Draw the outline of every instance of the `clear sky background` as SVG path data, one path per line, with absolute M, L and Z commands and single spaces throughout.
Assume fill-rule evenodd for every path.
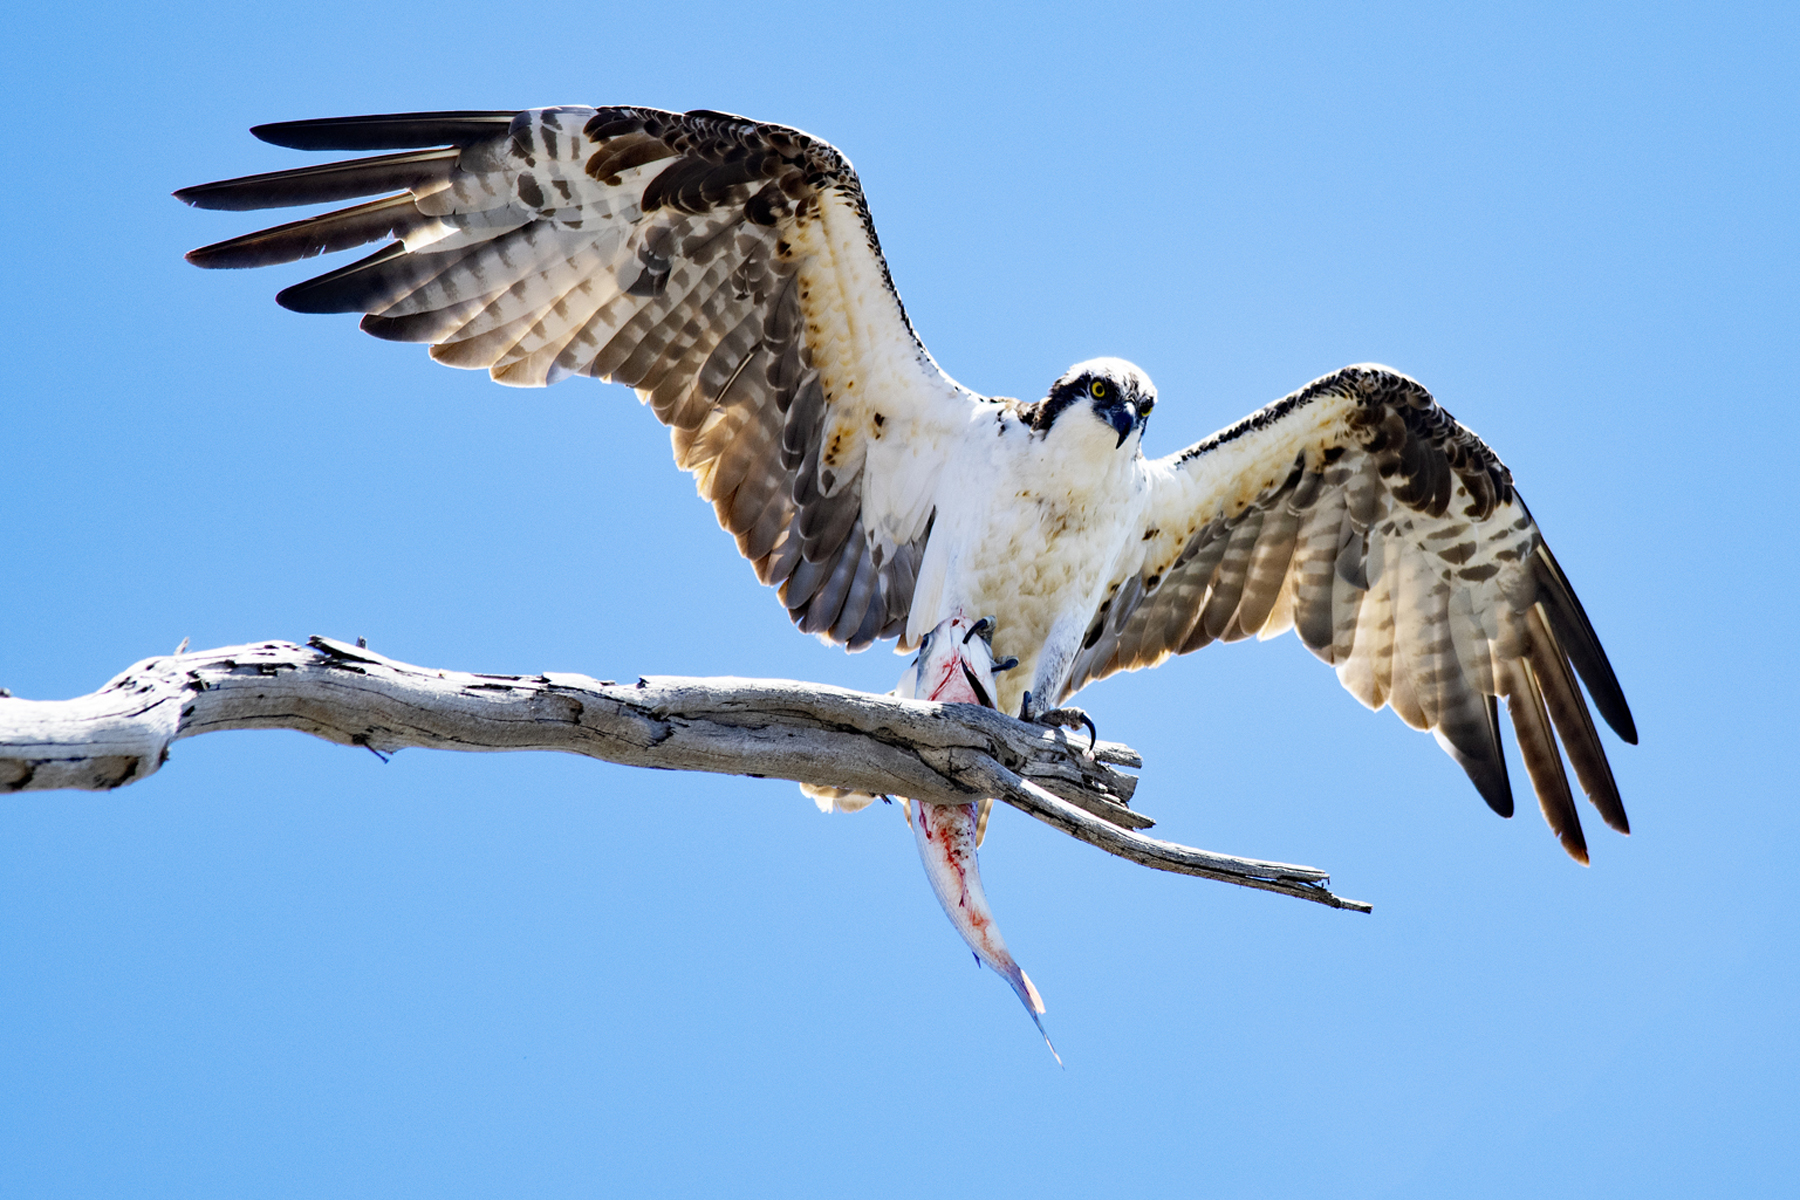
M 253 217 L 186 210 L 174 187 L 307 161 L 246 134 L 259 121 L 416 109 L 616 102 L 727 109 L 803 127 L 840 145 L 858 166 L 896 279 L 926 344 L 972 388 L 1034 398 L 1071 361 L 1111 353 L 1142 363 L 1162 389 L 1147 448 L 1165 454 L 1342 364 L 1376 359 L 1415 375 L 1507 460 L 1593 619 L 1639 720 L 1640 748 L 1604 736 L 1636 832 L 1621 839 L 1585 808 L 1594 866 L 1571 864 L 1522 792 L 1515 820 L 1496 819 L 1432 739 L 1360 708 L 1294 639 L 1220 647 L 1083 693 L 1103 732 L 1145 753 L 1139 803 L 1175 841 L 1323 866 L 1370 917 L 1132 867 L 1002 808 L 982 855 L 1000 926 L 1047 998 L 1058 1071 L 1002 981 L 975 966 L 933 901 L 897 810 L 825 818 L 788 783 L 643 772 L 562 757 L 401 753 L 393 761 L 281 732 L 185 740 L 161 774 L 116 794 L 29 794 L 0 803 L 0 1194 L 25 1197 L 1329 1194 L 1338 1197 L 1771 1195 L 1795 1186 L 1796 936 L 1794 413 L 1799 18 L 1793 5 L 1690 5 L 993 9 L 751 4 L 371 5 L 322 0 L 270 18 L 242 5 L 14 6 L 0 48 L 6 111 L 0 526 L 0 684 L 31 698 L 73 697 L 188 636 L 197 648 L 326 633 L 411 662 L 479 671 L 768 675 L 887 690 L 905 664 L 882 649 L 851 658 L 798 635 L 670 462 L 666 435 L 624 390 L 582 381 L 520 393 L 356 333 L 353 319 L 284 313 L 273 292 L 323 267 L 203 274 L 180 254 L 254 227 Z

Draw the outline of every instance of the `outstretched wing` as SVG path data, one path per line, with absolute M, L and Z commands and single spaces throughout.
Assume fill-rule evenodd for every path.
M 903 633 L 946 442 L 965 426 L 978 399 L 939 370 L 915 334 L 890 280 L 855 172 L 834 147 L 794 130 L 707 111 L 682 114 L 642 108 L 552 108 L 515 112 L 455 112 L 343 118 L 260 126 L 252 132 L 271 143 L 306 150 L 388 150 L 396 153 L 191 187 L 175 194 L 196 207 L 242 210 L 331 202 L 390 192 L 399 193 L 196 250 L 187 258 L 203 267 L 255 267 L 393 238 L 373 255 L 282 291 L 278 302 L 300 312 L 364 312 L 364 330 L 386 339 L 429 343 L 438 362 L 487 370 L 499 383 L 535 387 L 580 374 L 629 384 L 671 430 L 675 455 L 765 583 L 781 585 L 781 598 L 800 628 L 855 649 Z
M 1414 381 L 1381 367 L 1357 366 L 1326 377 L 1152 468 L 1157 482 L 1141 561 L 1116 580 L 1074 661 L 1068 691 L 1117 671 L 1150 666 L 1215 641 L 1274 636 L 1292 627 L 1311 651 L 1335 667 L 1344 686 L 1369 708 L 1391 707 L 1412 727 L 1431 730 L 1495 811 L 1510 817 L 1514 805 L 1500 741 L 1497 697 L 1503 697 L 1544 816 L 1570 855 L 1586 863 L 1586 845 L 1556 742 L 1559 736 L 1581 786 L 1611 827 L 1628 833 L 1626 813 L 1575 676 L 1578 672 L 1603 717 L 1625 741 L 1637 742 L 1626 699 L 1584 612 L 1498 457 Z

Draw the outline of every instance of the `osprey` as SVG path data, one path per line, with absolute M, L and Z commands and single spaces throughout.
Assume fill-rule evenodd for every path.
M 191 252 L 200 267 L 259 267 L 385 240 L 373 254 L 280 292 L 278 302 L 298 312 L 362 312 L 362 328 L 380 338 L 429 344 L 432 358 L 520 387 L 582 374 L 629 385 L 670 430 L 675 458 L 802 630 L 856 650 L 886 638 L 908 651 L 941 622 L 997 614 L 993 654 L 1019 662 L 994 680 L 996 705 L 1030 719 L 1080 720 L 1059 704 L 1090 681 L 1220 642 L 1293 630 L 1358 700 L 1433 733 L 1497 813 L 1513 812 L 1496 698 L 1503 696 L 1539 806 L 1567 852 L 1585 863 L 1587 849 L 1557 742 L 1605 822 L 1626 833 L 1626 814 L 1576 675 L 1609 725 L 1628 743 L 1637 739 L 1625 698 L 1587 618 L 1501 460 L 1414 381 L 1382 366 L 1353 366 L 1320 379 L 1183 451 L 1151 461 L 1140 450 L 1157 392 L 1141 369 L 1112 358 L 1075 365 L 1033 403 L 976 395 L 943 372 L 916 335 L 889 275 L 856 174 L 836 148 L 796 130 L 711 111 L 559 107 L 514 112 L 466 111 L 342 118 L 258 126 L 255 136 L 290 149 L 381 152 L 372 156 L 186 188 L 175 195 L 197 207 L 244 210 L 380 197 Z

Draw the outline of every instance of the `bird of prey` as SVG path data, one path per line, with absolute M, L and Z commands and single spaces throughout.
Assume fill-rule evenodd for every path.
M 255 136 L 290 149 L 371 152 L 371 156 L 186 188 L 176 196 L 198 207 L 241 210 L 375 198 L 191 252 L 201 267 L 257 267 L 383 241 L 375 253 L 281 291 L 278 302 L 300 312 L 362 312 L 362 329 L 384 339 L 428 343 L 432 358 L 522 387 L 586 375 L 629 385 L 670 430 L 675 458 L 802 630 L 856 650 L 888 638 L 907 651 L 942 621 L 998 615 L 993 652 L 1020 662 L 995 680 L 995 704 L 1028 719 L 1073 720 L 1059 705 L 1088 682 L 1220 642 L 1292 630 L 1358 700 L 1432 733 L 1497 813 L 1513 811 L 1497 701 L 1504 697 L 1527 774 L 1548 823 L 1573 858 L 1588 856 L 1562 757 L 1607 824 L 1627 832 L 1626 814 L 1577 676 L 1607 723 L 1628 743 L 1637 740 L 1627 702 L 1587 617 L 1498 456 L 1411 379 L 1383 366 L 1353 366 L 1319 379 L 1175 455 L 1146 459 L 1140 443 L 1157 394 L 1144 371 L 1114 358 L 1076 364 L 1032 402 L 976 395 L 943 372 L 916 335 L 888 272 L 858 178 L 840 151 L 797 130 L 712 111 L 555 107 L 338 118 L 258 126 Z

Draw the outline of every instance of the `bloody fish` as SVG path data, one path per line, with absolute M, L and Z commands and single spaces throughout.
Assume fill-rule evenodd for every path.
M 908 817 L 928 879 L 947 917 L 978 959 L 1006 979 L 1024 1005 L 1057 1061 L 1061 1061 L 1043 1028 L 1044 1001 L 1026 973 L 1011 956 L 989 908 L 979 874 L 977 848 L 982 802 L 948 804 L 908 802 Z M 918 656 L 896 690 L 901 697 L 932 701 L 969 703 L 993 707 L 995 664 L 991 650 L 992 617 L 973 621 L 959 614 L 943 621 L 922 640 Z

